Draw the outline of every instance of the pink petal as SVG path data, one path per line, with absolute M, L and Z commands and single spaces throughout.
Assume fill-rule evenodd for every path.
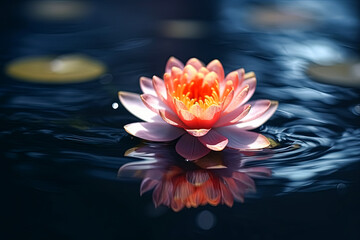
M 249 87 L 249 89 L 248 93 L 241 103 L 242 104 L 247 102 L 253 95 L 255 91 L 256 87 L 256 79 L 254 76 L 253 78 L 245 79 L 243 83 L 240 87 L 242 87 L 246 85 L 250 86 Z
M 181 69 L 185 68 L 184 67 L 184 65 L 181 61 L 174 57 L 170 57 L 168 61 L 167 62 L 165 72 L 170 73 L 172 68 L 173 67 L 177 67 Z
M 166 123 L 160 123 L 150 122 L 152 123 L 144 122 L 139 122 L 137 123 L 132 123 L 124 126 L 125 130 L 130 134 L 145 140 L 152 141 L 160 142 L 167 141 L 171 141 L 179 137 L 185 133 L 184 129 L 174 127 Z
M 199 192 L 201 191 L 192 190 L 195 191 L 185 200 L 185 204 L 188 208 L 192 207 L 195 208 L 199 206 L 201 205 L 199 204 L 205 204 L 207 203 L 203 203 L 206 201 L 206 196 L 204 196 L 204 192 Z M 202 190 L 204 191 L 204 186 Z M 205 201 L 204 200 L 205 198 Z
M 193 114 L 186 110 L 180 109 L 179 114 L 179 116 L 186 125 L 188 126 L 188 123 L 194 122 L 195 118 L 195 116 Z
M 240 120 L 244 118 L 249 112 L 251 108 L 251 105 L 249 104 L 245 104 L 247 105 L 243 105 L 237 108 L 231 112 L 220 117 L 220 119 L 215 123 L 213 127 L 220 127 L 230 125 L 236 123 Z
M 237 124 L 233 125 L 235 127 L 239 129 L 249 130 L 254 129 L 260 126 L 266 122 L 275 112 L 278 106 L 278 102 L 276 101 L 271 101 L 271 104 L 269 108 L 260 116 L 252 120 L 246 121 L 241 121 Z
M 131 113 L 135 116 L 147 122 L 163 122 L 163 121 L 160 116 L 152 111 L 144 105 L 144 104 L 141 99 L 139 94 L 132 93 L 126 92 L 119 92 L 119 97 L 120 101 L 125 108 Z
M 242 84 L 245 79 L 245 70 L 242 68 L 235 71 L 239 72 L 238 73 L 239 81 L 238 86 Z M 252 71 L 251 73 L 253 73 Z
M 191 106 L 189 110 L 189 112 L 195 116 L 195 117 L 200 118 L 201 118 L 202 113 L 203 111 L 201 107 L 197 104 L 195 104 Z
M 191 135 L 196 137 L 200 137 L 205 135 L 212 129 L 187 129 L 185 128 L 186 131 Z
M 183 70 L 177 67 L 172 67 L 171 70 L 171 75 L 173 79 L 178 78 L 176 79 L 180 79 L 180 77 L 182 74 Z
M 203 170 L 199 170 L 191 171 L 189 168 L 189 171 L 185 171 L 186 173 L 185 178 L 186 176 L 186 180 L 194 186 L 199 186 L 209 180 L 210 176 L 208 171 L 201 169 Z M 187 192 L 184 194 L 188 195 L 191 194 L 191 191 L 181 191 L 183 192 Z
M 247 97 L 249 90 L 249 86 L 247 85 L 243 85 L 245 86 L 241 86 L 239 90 L 236 90 L 235 95 L 232 100 L 231 102 L 225 110 L 224 113 L 228 113 L 233 111 L 235 109 L 242 105 L 245 101 L 243 100 Z
M 226 76 L 225 81 L 221 82 L 220 87 L 220 93 L 223 93 L 224 90 L 229 81 L 231 82 L 231 85 L 235 88 L 233 89 L 237 89 L 239 82 L 239 75 L 237 71 L 232 71 L 234 72 L 231 72 Z
M 252 101 L 248 103 L 252 106 L 251 107 L 249 114 L 244 117 L 241 122 L 246 122 L 257 118 L 264 114 L 269 108 L 271 105 L 271 101 L 269 100 L 255 100 L 257 101 Z
M 211 120 L 213 122 L 217 120 L 221 113 L 221 107 L 219 106 L 213 105 L 209 107 L 205 110 L 205 111 L 202 116 L 202 120 L 207 121 Z
M 182 121 L 185 124 L 186 128 L 193 129 L 208 128 L 207 123 L 209 122 L 207 121 L 201 121 L 199 125 L 199 118 L 198 118 L 193 114 L 190 111 L 182 109 L 177 109 L 177 113 L 179 117 Z
M 167 93 L 164 81 L 160 78 L 154 75 L 152 81 L 154 89 L 157 95 L 161 100 L 165 102 L 167 98 Z
M 221 181 L 218 183 L 220 183 L 220 187 L 222 198 L 222 200 L 227 206 L 232 207 L 233 205 L 233 197 L 230 191 L 225 184 Z
M 159 110 L 162 110 L 169 109 L 166 104 L 162 102 L 159 98 L 153 95 L 149 94 L 144 94 L 140 96 L 142 100 L 146 107 L 147 107 L 152 111 L 155 113 L 159 114 Z
M 223 150 L 226 146 L 228 142 L 228 139 L 214 130 L 212 130 L 203 136 L 198 138 L 200 142 L 206 146 L 208 148 L 215 151 L 219 151 Z
M 163 120 L 171 125 L 178 127 L 186 128 L 185 127 L 185 126 L 179 117 L 170 110 L 160 110 L 159 113 Z
M 211 72 L 211 71 L 215 72 L 218 76 L 219 78 L 219 82 L 222 82 L 224 78 L 224 70 L 222 65 L 219 60 L 214 60 L 212 61 L 208 64 L 206 68 Z
M 186 65 L 184 69 L 183 70 L 183 74 L 187 74 L 188 78 L 187 76 L 188 82 L 193 79 L 196 75 L 197 74 L 197 70 L 191 65 Z
M 270 177 L 272 175 L 272 171 L 268 168 L 266 167 L 249 167 L 251 168 L 246 168 L 244 169 L 245 173 L 251 177 L 256 178 L 263 178 Z
M 237 87 L 239 83 L 239 72 L 237 71 L 232 71 L 234 72 L 230 72 L 229 75 L 228 73 L 225 79 L 227 81 L 232 81 L 234 85 L 234 88 L 238 88 Z
M 121 166 L 121 167 L 118 172 L 118 176 L 129 176 L 128 174 L 132 174 L 130 176 L 134 176 L 134 173 L 137 173 L 139 177 L 144 177 L 159 181 L 164 173 L 165 170 L 163 169 L 159 166 L 154 165 L 154 160 L 145 160 L 143 161 L 138 161 L 130 162 Z M 152 150 L 151 148 L 143 151 L 141 150 L 145 148 L 139 148 L 129 153 L 125 153 L 125 155 L 123 156 L 138 158 L 143 159 L 144 155 L 148 155 L 150 150 Z
M 176 212 L 178 212 L 184 208 L 185 206 L 183 202 L 179 200 L 175 199 L 173 199 L 173 201 L 171 203 L 171 208 Z
M 204 78 L 203 83 L 203 87 L 205 83 L 208 83 L 209 85 L 213 85 L 215 82 L 219 80 L 219 76 L 214 72 L 211 72 L 207 74 Z
M 242 130 L 238 128 L 234 125 L 231 126 L 229 126 L 215 129 L 219 132 L 219 133 L 226 137 L 229 141 L 227 146 L 231 148 L 244 150 L 245 149 L 261 149 L 269 146 L 270 144 L 266 137 L 260 134 L 253 132 Z
M 149 160 L 145 160 L 145 162 L 149 162 L 148 163 L 141 166 L 143 168 L 139 169 L 135 169 L 133 170 L 136 174 L 140 172 L 136 170 L 142 170 L 146 173 L 145 174 L 144 178 L 149 178 L 158 182 L 162 181 L 162 176 L 168 171 L 160 164 L 155 163 L 159 161 L 161 162 L 162 160 L 161 158 L 166 159 L 167 162 L 169 157 L 166 157 L 166 152 L 165 154 L 163 153 L 153 152 L 153 148 L 149 148 L 151 149 L 146 150 L 142 155 L 134 156 L 141 159 L 144 159 L 144 153 L 148 156 L 148 155 L 152 155 L 151 156 Z M 139 175 L 134 174 L 137 176 Z
M 191 160 L 195 160 L 200 158 L 206 155 L 211 151 L 201 143 L 199 142 L 198 138 L 192 136 L 188 134 L 184 134 L 178 141 L 176 145 L 176 150 L 180 155 L 186 159 Z
M 149 191 L 155 187 L 159 182 L 158 180 L 154 180 L 150 178 L 144 178 L 141 184 L 140 189 L 140 195 L 143 195 L 144 193 Z
M 161 196 L 162 192 L 161 191 L 162 183 L 160 182 L 154 189 L 152 197 L 153 199 L 154 206 L 157 207 L 160 205 L 161 205 Z
M 150 94 L 155 96 L 157 95 L 153 87 L 152 80 L 152 79 L 145 77 L 141 77 L 140 80 L 140 86 L 142 91 L 146 94 Z
M 244 187 L 240 186 L 236 183 L 234 179 L 226 177 L 223 178 L 225 182 L 233 196 L 237 201 L 243 202 L 244 200 L 244 195 L 245 191 Z
M 157 207 L 163 204 L 165 205 L 164 201 L 167 199 L 163 199 L 167 196 L 164 196 L 166 192 L 165 192 L 163 184 L 164 183 L 166 182 L 161 182 L 154 188 L 153 193 L 153 202 L 155 207 Z
M 174 104 L 177 110 L 183 109 L 181 110 L 187 110 L 187 108 L 183 102 L 175 98 L 174 99 Z
M 221 106 L 212 105 L 205 110 L 206 111 L 202 113 L 201 118 L 197 119 L 198 120 L 197 123 L 196 128 L 211 128 L 217 122 L 220 117 L 221 113 Z
M 196 58 L 191 58 L 191 60 L 190 58 L 186 64 L 187 65 L 191 65 L 198 71 L 203 67 L 205 66 Z
M 198 71 L 198 73 L 200 73 L 204 74 L 205 77 L 209 72 L 209 70 L 207 68 L 203 67 L 201 67 Z
M 244 184 L 251 189 L 255 190 L 255 183 L 253 179 L 249 177 L 246 173 L 240 172 L 236 172 L 236 171 L 232 173 L 232 178 L 239 181 Z
M 218 205 L 220 203 L 221 195 L 220 189 L 219 189 L 216 187 L 213 186 L 216 184 L 208 182 L 203 185 L 204 186 L 203 191 L 204 194 L 207 199 L 208 203 L 214 206 Z
M 161 187 L 158 188 L 162 189 L 158 192 L 155 190 L 157 190 L 157 186 L 154 190 L 153 193 L 153 200 L 156 198 L 158 199 L 157 204 L 158 206 L 162 204 L 166 206 L 170 206 L 171 201 L 172 197 L 173 189 L 173 182 L 166 179 L 162 182 Z M 155 194 L 159 193 L 160 193 L 157 197 L 154 197 Z
M 232 102 L 234 95 L 234 90 L 231 90 L 227 95 L 225 99 L 223 100 L 223 104 L 222 109 L 226 109 L 231 102 Z
M 181 201 L 186 200 L 193 191 L 193 185 L 189 182 L 181 181 L 181 179 L 177 185 L 176 183 L 176 187 L 173 193 L 173 195 L 174 199 L 181 200 Z M 184 171 L 183 169 L 182 171 Z M 178 182 L 177 180 L 176 182 Z

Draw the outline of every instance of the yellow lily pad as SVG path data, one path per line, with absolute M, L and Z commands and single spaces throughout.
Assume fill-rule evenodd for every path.
M 249 10 L 249 19 L 252 24 L 257 27 L 264 28 L 293 28 L 313 25 L 316 23 L 315 18 L 311 13 L 303 10 L 291 8 L 271 6 L 265 6 L 261 7 L 257 7 Z
M 212 152 L 207 155 L 201 158 L 194 161 L 195 164 L 201 168 L 206 169 L 220 169 L 227 168 L 227 166 L 225 166 L 222 160 L 222 156 L 223 157 L 221 152 Z
M 280 146 L 280 143 L 271 138 L 267 137 L 267 138 L 270 143 L 271 144 L 267 147 L 270 148 L 274 148 Z
M 72 20 L 85 17 L 90 14 L 93 8 L 91 4 L 84 1 L 74 0 L 36 0 L 30 2 L 26 5 L 25 12 L 28 16 L 36 19 L 50 21 L 59 21 Z
M 6 66 L 5 70 L 8 75 L 14 78 L 25 81 L 39 83 L 61 84 L 68 83 L 77 83 L 92 80 L 103 74 L 106 70 L 105 65 L 99 61 L 84 55 L 76 54 L 70 54 L 68 55 L 62 55 L 57 57 L 47 56 L 28 57 L 17 59 L 11 62 Z
M 348 87 L 353 87 L 360 88 L 360 61 L 353 60 L 351 61 L 345 62 L 328 65 L 310 64 L 308 67 L 307 72 L 310 77 L 319 82 L 330 84 L 343 86 Z

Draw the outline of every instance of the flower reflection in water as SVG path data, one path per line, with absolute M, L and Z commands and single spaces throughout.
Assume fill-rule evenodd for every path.
M 230 207 L 233 205 L 234 201 L 244 202 L 244 195 L 248 192 L 255 192 L 255 183 L 253 178 L 261 178 L 268 177 L 272 174 L 269 168 L 259 166 L 251 167 L 246 167 L 244 163 L 250 160 L 243 160 L 244 154 L 236 150 L 226 149 L 221 152 L 212 152 L 205 156 L 194 161 L 186 161 L 177 154 L 175 150 L 168 145 L 152 144 L 133 149 L 127 151 L 126 156 L 144 159 L 143 161 L 132 162 L 124 165 L 119 169 L 118 175 L 121 177 L 129 176 L 143 178 L 140 189 L 140 195 L 153 189 L 153 201 L 156 207 L 160 205 L 164 205 L 171 208 L 175 211 L 179 211 L 185 207 L 189 208 L 209 204 L 215 206 L 221 204 L 225 204 Z

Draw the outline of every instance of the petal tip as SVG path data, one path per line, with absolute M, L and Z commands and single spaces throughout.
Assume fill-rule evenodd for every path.
M 279 105 L 279 101 L 274 100 L 270 100 L 271 104 L 277 107 Z
M 215 59 L 211 61 L 213 64 L 221 64 L 221 62 L 217 59 Z
M 226 141 L 221 142 L 221 144 L 218 144 L 214 146 L 208 145 L 205 146 L 212 150 L 215 151 L 221 151 L 226 147 L 228 143 L 228 139 L 224 140 Z
M 124 125 L 124 127 L 123 127 L 125 131 L 129 134 L 133 136 L 133 133 L 132 135 L 129 129 L 128 129 L 130 124 L 126 124 L 128 125 Z
M 169 61 L 181 61 L 179 60 L 175 57 L 174 56 L 170 56 L 168 60 Z
M 118 97 L 120 100 L 121 101 L 123 100 L 121 99 L 127 96 L 130 96 L 135 93 L 132 93 L 124 91 L 118 91 Z
M 248 72 L 244 74 L 245 81 L 247 79 L 254 78 L 252 77 L 256 78 L 256 76 L 254 72 L 252 71 L 250 72 Z

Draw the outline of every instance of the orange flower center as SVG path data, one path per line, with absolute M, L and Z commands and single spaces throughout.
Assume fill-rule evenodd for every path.
M 211 128 L 221 116 L 222 109 L 226 108 L 230 101 L 227 97 L 235 88 L 233 81 L 228 81 L 224 84 L 217 74 L 213 71 L 210 72 L 207 68 L 203 67 L 197 70 L 192 65 L 186 65 L 184 69 L 182 70 L 176 67 L 173 67 L 170 72 L 164 74 L 164 80 L 167 93 L 167 102 L 182 121 L 188 129 L 202 129 Z
M 174 89 L 172 93 L 172 96 L 177 99 L 184 103 L 189 110 L 192 105 L 198 104 L 202 109 L 206 109 L 212 105 L 219 105 L 219 85 L 218 80 L 210 79 L 204 79 L 204 75 L 202 73 L 198 73 L 190 82 L 184 83 L 188 78 L 187 74 L 183 75 L 183 79 L 175 79 L 173 83 L 174 85 Z
M 165 72 L 164 78 L 168 92 L 172 99 L 176 99 L 180 101 L 184 104 L 187 109 L 190 109 L 194 105 L 198 105 L 204 110 L 214 105 L 217 106 L 221 105 L 222 101 L 220 95 L 219 80 L 217 74 L 213 72 L 209 72 L 206 68 L 201 68 L 199 71 L 192 74 L 174 71 L 170 74 Z

